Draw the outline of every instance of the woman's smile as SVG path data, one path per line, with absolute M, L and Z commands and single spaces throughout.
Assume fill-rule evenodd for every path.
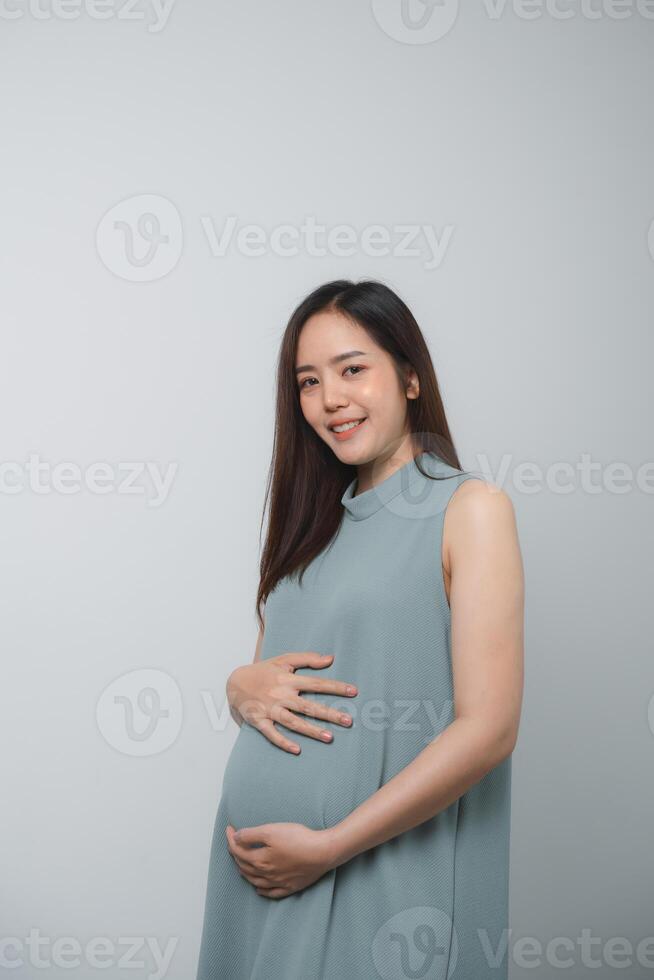
M 365 423 L 367 416 L 354 423 L 347 423 L 345 429 L 341 431 L 336 431 L 330 426 L 330 430 L 335 439 L 339 441 L 343 441 L 352 437 L 361 427 Z

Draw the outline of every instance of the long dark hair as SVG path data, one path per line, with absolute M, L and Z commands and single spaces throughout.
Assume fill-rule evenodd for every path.
M 402 372 L 411 366 L 419 378 L 419 397 L 407 400 L 408 425 L 415 445 L 414 456 L 424 451 L 432 452 L 459 471 L 461 466 L 453 443 L 431 357 L 424 337 L 413 315 L 404 302 L 385 284 L 372 280 L 360 281 L 336 280 L 318 287 L 299 304 L 291 316 L 284 333 L 278 358 L 276 411 L 272 458 L 269 470 L 261 526 L 270 500 L 267 534 L 260 562 L 260 579 L 256 602 L 257 621 L 263 626 L 262 605 L 281 579 L 299 570 L 301 583 L 303 571 L 335 536 L 342 518 L 341 496 L 356 474 L 356 467 L 342 463 L 306 421 L 301 410 L 295 368 L 298 340 L 305 322 L 314 314 L 326 311 L 340 313 L 363 327 L 376 344 L 391 355 L 403 385 Z

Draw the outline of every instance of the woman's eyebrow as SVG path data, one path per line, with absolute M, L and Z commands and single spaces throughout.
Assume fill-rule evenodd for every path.
M 328 364 L 335 364 L 354 356 L 367 356 L 367 352 L 358 351 L 357 350 L 347 352 L 336 355 L 329 360 Z M 305 364 L 295 368 L 295 373 L 297 374 L 303 371 L 307 371 L 316 370 L 315 366 L 310 364 Z

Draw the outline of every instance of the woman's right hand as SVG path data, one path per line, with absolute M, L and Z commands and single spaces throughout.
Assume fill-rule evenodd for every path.
M 323 655 L 312 652 L 294 652 L 263 660 L 235 668 L 227 682 L 226 691 L 230 707 L 244 721 L 256 728 L 274 744 L 286 751 L 299 754 L 300 746 L 286 737 L 275 727 L 274 722 L 299 733 L 321 741 L 332 742 L 332 733 L 313 724 L 298 716 L 296 712 L 344 726 L 349 728 L 353 720 L 350 715 L 339 710 L 300 696 L 300 692 L 306 691 L 352 697 L 358 693 L 355 686 L 330 678 L 319 678 L 294 674 L 295 668 L 308 666 L 319 669 L 330 665 L 334 655 Z

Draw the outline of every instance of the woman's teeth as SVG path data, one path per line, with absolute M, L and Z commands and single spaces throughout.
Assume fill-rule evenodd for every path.
M 359 420 L 347 423 L 333 428 L 333 431 L 339 433 L 355 427 L 359 425 L 365 419 L 359 419 Z

